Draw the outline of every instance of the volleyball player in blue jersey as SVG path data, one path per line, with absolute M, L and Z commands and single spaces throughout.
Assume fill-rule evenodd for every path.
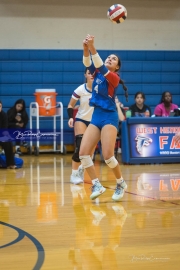
M 88 34 L 83 42 L 87 46 L 83 46 L 84 48 L 83 62 L 94 77 L 92 88 L 92 97 L 90 100 L 90 106 L 94 106 L 94 110 L 91 122 L 86 131 L 81 142 L 80 153 L 79 153 L 81 162 L 83 166 L 87 171 L 92 181 L 92 193 L 90 198 L 95 199 L 107 190 L 102 186 L 97 177 L 94 165 L 90 155 L 93 149 L 97 144 L 100 138 L 102 146 L 103 156 L 107 165 L 111 168 L 116 178 L 117 183 L 115 191 L 112 197 L 113 200 L 118 201 L 123 197 L 127 185 L 122 176 L 119 164 L 114 155 L 114 148 L 116 140 L 119 120 L 115 102 L 116 91 L 118 87 L 119 83 L 123 84 L 123 88 L 126 92 L 127 89 L 117 73 L 121 65 L 120 59 L 114 54 L 109 55 L 103 65 L 103 62 L 96 50 L 94 44 L 94 37 Z

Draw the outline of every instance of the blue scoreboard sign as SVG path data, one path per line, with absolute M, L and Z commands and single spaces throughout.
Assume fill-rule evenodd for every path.
M 177 157 L 175 156 L 180 156 L 180 142 L 176 145 L 174 138 L 176 133 L 180 131 L 180 127 L 178 127 L 178 125 L 169 126 L 168 124 L 164 125 L 158 124 L 154 125 L 150 124 L 138 124 L 134 125 L 130 125 L 129 128 L 129 134 L 131 134 L 130 141 L 131 157 L 159 157 L 172 156 Z
M 180 162 L 180 142 L 175 144 L 175 134 L 180 131 L 180 117 L 166 118 L 159 117 L 155 118 L 132 118 L 134 117 L 128 119 L 122 123 L 122 139 L 121 143 L 122 147 L 122 161 L 128 163 L 159 163 Z

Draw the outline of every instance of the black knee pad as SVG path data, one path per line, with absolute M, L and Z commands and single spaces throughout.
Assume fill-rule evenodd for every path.
M 72 160 L 76 162 L 80 162 L 79 155 L 80 147 L 83 135 L 84 134 L 80 134 L 80 135 L 75 136 L 75 149 L 74 153 L 72 157 Z

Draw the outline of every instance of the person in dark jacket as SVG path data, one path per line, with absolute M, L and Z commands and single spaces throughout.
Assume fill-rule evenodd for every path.
M 140 91 L 135 94 L 135 104 L 134 104 L 129 107 L 129 111 L 130 110 L 132 115 L 130 116 L 135 117 L 151 117 L 151 108 L 145 104 L 144 105 L 145 98 L 145 94 L 142 92 Z
M 14 159 L 13 146 L 11 141 L 2 141 L 4 140 L 2 135 L 1 133 L 0 144 L 1 146 L 4 151 L 6 159 L 7 168 L 10 169 L 16 169 L 15 163 Z M 0 100 L 0 129 L 7 129 L 8 125 L 7 115 L 6 114 L 2 109 L 2 103 Z
M 8 128 L 21 129 L 25 129 L 27 124 L 29 120 L 28 114 L 27 114 L 26 110 L 25 101 L 22 99 L 20 99 L 16 101 L 13 107 L 12 107 L 7 111 L 8 119 Z M 16 143 L 16 153 L 20 155 L 22 155 L 20 148 L 21 141 L 19 140 L 17 140 Z M 27 144 L 26 142 L 22 142 L 23 146 L 27 146 Z

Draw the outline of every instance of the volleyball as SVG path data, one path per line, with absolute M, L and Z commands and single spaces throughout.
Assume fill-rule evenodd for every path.
M 116 23 L 120 23 L 124 22 L 125 18 L 126 20 L 127 15 L 127 11 L 125 7 L 123 5 L 119 4 L 115 4 L 113 5 L 109 8 L 107 12 L 107 17 L 112 21 L 110 22 Z

